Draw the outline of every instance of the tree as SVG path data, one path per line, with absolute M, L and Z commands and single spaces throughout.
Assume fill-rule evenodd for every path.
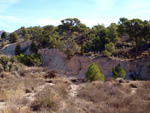
M 123 70 L 120 66 L 120 64 L 119 64 L 114 68 L 112 70 L 112 77 L 116 79 L 117 78 L 124 78 L 126 74 L 125 70 Z
M 81 49 L 75 42 L 74 40 L 69 39 L 67 40 L 66 40 L 61 43 L 59 48 L 60 50 L 61 51 L 68 56 L 68 58 L 72 55 L 76 54 L 74 53 L 79 53 Z
M 22 35 L 25 41 L 28 41 L 26 40 L 30 39 L 30 37 L 26 28 L 23 28 L 23 34 Z
M 39 52 L 38 51 L 36 44 L 32 41 L 31 45 L 30 46 L 30 51 L 35 53 Z
M 15 55 L 20 55 L 22 53 L 21 49 L 20 44 L 17 44 L 15 50 Z
M 108 52 L 113 53 L 115 50 L 115 46 L 111 41 L 110 43 L 105 45 L 105 48 Z
M 135 19 L 129 20 L 125 18 L 121 18 L 119 24 L 120 33 L 121 32 L 129 35 L 129 40 L 133 41 L 135 44 L 136 53 L 135 58 L 136 58 L 138 52 L 138 48 L 140 44 L 143 37 L 142 38 L 143 32 L 144 24 L 142 20 L 138 19 Z
M 90 81 L 94 81 L 99 80 L 104 81 L 104 75 L 100 73 L 100 71 L 98 67 L 95 63 L 92 63 L 87 71 L 86 70 L 85 76 L 86 74 L 86 79 Z
M 46 35 L 50 35 L 54 32 L 55 28 L 53 25 L 46 25 L 48 26 L 44 26 L 43 29 L 43 34 Z
M 114 23 L 113 23 L 107 28 L 108 30 L 108 37 L 112 43 L 116 44 L 116 43 L 120 41 L 120 38 L 118 36 L 117 29 L 117 25 Z
M 16 35 L 18 34 L 14 32 L 10 34 L 10 40 L 9 38 L 10 43 L 14 43 L 18 41 L 19 39 L 18 35 Z
M 4 39 L 7 37 L 7 33 L 5 32 L 4 31 L 1 35 L 1 38 Z
M 112 56 L 112 53 L 107 51 L 108 50 L 105 50 L 102 52 L 103 56 L 108 57 Z
M 72 35 L 74 31 L 81 31 L 81 25 L 82 27 L 84 26 L 80 24 L 80 20 L 76 18 L 66 18 L 68 19 L 61 20 L 61 22 L 62 24 L 58 26 L 58 30 L 63 33 L 63 32 L 67 32 L 66 33 L 69 38 L 72 38 Z

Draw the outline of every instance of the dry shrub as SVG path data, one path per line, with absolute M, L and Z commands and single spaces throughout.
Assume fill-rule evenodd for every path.
M 33 110 L 34 111 L 49 112 L 55 111 L 55 112 L 61 108 L 58 107 L 61 107 L 61 100 L 62 98 L 60 97 L 58 92 L 54 92 L 56 91 L 54 89 L 49 87 L 45 87 L 43 90 L 38 93 L 36 97 L 37 99 L 32 103 L 31 107 Z
M 3 71 L 3 72 L 0 73 L 0 77 L 3 78 L 7 77 L 11 74 L 8 72 Z
M 49 71 L 44 75 L 44 78 L 55 78 L 57 75 L 57 71 L 53 70 Z
M 89 101 L 92 101 L 98 103 L 112 97 L 117 96 L 122 96 L 122 95 L 119 91 L 117 87 L 113 86 L 110 84 L 108 84 L 100 82 L 95 82 L 86 84 L 85 85 L 81 91 L 80 90 L 79 97 L 82 98 L 83 98 Z
M 144 82 L 142 87 L 138 88 L 137 93 L 137 97 L 138 95 L 140 99 L 141 98 L 143 100 L 150 100 L 150 82 L 148 81 L 146 81 Z
M 88 102 L 92 101 L 94 105 L 94 106 L 98 106 L 98 107 L 94 109 L 101 109 L 101 112 L 98 113 L 148 113 L 150 109 L 150 83 L 149 81 L 145 82 L 143 82 L 143 86 L 139 86 L 137 87 L 137 91 L 133 96 L 131 93 L 131 85 L 125 82 L 121 83 L 110 81 L 103 84 L 102 84 L 98 82 L 93 83 L 89 83 L 85 84 L 83 89 L 80 91 L 79 95 L 80 99 L 83 99 L 87 101 Z M 88 107 L 88 109 L 89 113 L 92 113 Z

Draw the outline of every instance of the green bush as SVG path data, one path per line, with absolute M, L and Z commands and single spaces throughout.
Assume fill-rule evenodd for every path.
M 109 57 L 113 54 L 111 53 L 106 50 L 102 52 L 103 56 L 108 57 Z
M 10 34 L 10 40 L 9 38 L 10 43 L 14 43 L 18 41 L 19 39 L 18 35 L 16 35 L 18 34 L 14 32 Z
M 5 71 L 6 71 L 8 64 L 9 60 L 10 59 L 4 56 L 3 56 L 1 57 L 0 58 L 0 62 L 4 70 Z
M 1 48 L 3 48 L 5 46 L 5 42 L 2 42 L 1 44 Z
M 105 45 L 105 48 L 108 52 L 113 53 L 115 50 L 115 46 L 111 41 L 110 43 Z
M 112 77 L 116 79 L 117 78 L 124 78 L 126 74 L 125 70 L 123 70 L 120 66 L 120 64 L 119 64 L 114 68 L 112 70 Z
M 30 51 L 35 53 L 39 52 L 38 51 L 36 44 L 32 41 L 31 45 L 30 46 Z
M 4 39 L 7 37 L 7 33 L 5 32 L 4 31 L 1 35 L 1 38 Z
M 20 44 L 17 44 L 15 50 L 15 55 L 20 55 L 22 53 L 21 49 Z
M 89 81 L 94 81 L 99 80 L 104 81 L 104 75 L 100 73 L 100 71 L 98 67 L 95 63 L 92 63 L 89 68 L 86 72 L 85 75 L 86 75 L 86 79 Z
M 10 71 L 8 72 L 15 71 L 19 68 L 13 63 L 17 62 L 15 57 L 11 57 L 10 60 L 8 57 L 4 56 L 0 57 L 0 63 L 4 71 Z
M 17 60 L 25 65 L 30 66 L 40 66 L 41 64 L 40 55 L 39 54 L 31 55 L 25 55 L 21 54 L 17 56 Z

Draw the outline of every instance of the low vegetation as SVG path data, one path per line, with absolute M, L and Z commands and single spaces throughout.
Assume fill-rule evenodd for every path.
M 124 78 L 126 74 L 125 70 L 123 70 L 120 66 L 120 64 L 119 64 L 114 68 L 112 70 L 112 77 L 116 79 L 117 78 Z
M 89 68 L 86 72 L 85 75 L 87 76 L 85 76 L 88 81 L 94 81 L 99 80 L 104 81 L 105 79 L 104 75 L 100 73 L 100 71 L 98 67 L 95 63 L 92 63 Z

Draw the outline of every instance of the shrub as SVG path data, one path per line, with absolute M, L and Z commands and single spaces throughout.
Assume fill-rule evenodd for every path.
M 113 53 L 115 50 L 115 46 L 111 41 L 110 43 L 105 45 L 105 48 L 108 52 Z
M 117 78 L 124 78 L 126 74 L 125 70 L 123 70 L 120 66 L 120 64 L 119 64 L 114 68 L 112 70 L 112 77 L 116 79 Z
M 109 57 L 113 54 L 111 53 L 106 50 L 105 51 L 104 50 L 102 54 L 104 55 L 102 56 Z
M 9 38 L 10 43 L 14 43 L 18 41 L 19 39 L 18 35 L 16 34 L 18 33 L 14 33 L 14 32 L 10 34 L 10 40 Z
M 17 44 L 15 50 L 15 55 L 20 55 L 22 53 L 21 49 L 20 44 Z
M 7 37 L 7 33 L 5 32 L 4 31 L 1 35 L 1 38 L 4 39 Z
M 94 81 L 99 80 L 104 81 L 104 75 L 100 73 L 100 71 L 98 67 L 95 63 L 92 63 L 87 71 L 86 70 L 85 76 L 86 74 L 86 79 L 90 81 Z
M 38 51 L 36 44 L 32 41 L 31 45 L 30 46 L 30 51 L 35 53 L 39 52 Z
M 81 50 L 81 48 L 77 45 L 75 41 L 73 40 L 67 39 L 69 40 L 66 40 L 61 43 L 59 48 L 60 50 L 61 51 L 68 56 L 68 58 L 73 55 L 80 52 Z
M 5 42 L 2 42 L 1 44 L 1 48 L 3 48 L 5 46 Z
M 26 40 L 30 39 L 30 37 L 26 28 L 23 28 L 23 34 L 22 35 L 25 41 L 28 41 Z
M 19 54 L 21 55 L 17 56 L 17 60 L 25 65 L 30 66 L 37 66 L 41 65 L 40 55 L 39 54 L 33 55 L 27 55 Z
M 1 57 L 0 58 L 0 62 L 4 70 L 6 71 L 6 70 L 9 60 L 10 59 L 4 56 L 3 56 Z

